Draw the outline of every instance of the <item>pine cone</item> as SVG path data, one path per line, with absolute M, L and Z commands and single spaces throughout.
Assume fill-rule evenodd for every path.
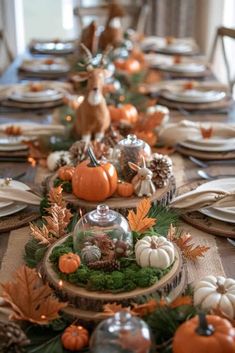
M 105 145 L 110 147 L 113 148 L 114 148 L 121 139 L 123 139 L 123 137 L 119 132 L 119 131 L 112 126 L 110 126 L 110 128 L 106 132 L 104 137 L 102 141 Z
M 164 187 L 172 174 L 172 162 L 170 158 L 168 156 L 155 153 L 155 154 L 152 155 L 152 159 L 149 163 L 148 168 L 152 171 L 153 175 L 152 180 L 155 185 L 159 188 L 160 188 Z
M 86 159 L 86 157 L 87 145 L 85 141 L 77 141 L 71 146 L 69 151 L 71 156 L 71 158 L 74 164 L 76 165 Z
M 20 326 L 12 322 L 6 322 L 0 321 L 0 352 L 3 353 L 19 353 L 24 352 L 23 347 L 30 343 Z
M 110 272 L 121 269 L 120 268 L 120 263 L 116 260 L 99 260 L 101 261 L 92 262 L 94 263 L 89 263 L 88 265 L 90 269 L 101 270 L 103 270 L 109 272 Z

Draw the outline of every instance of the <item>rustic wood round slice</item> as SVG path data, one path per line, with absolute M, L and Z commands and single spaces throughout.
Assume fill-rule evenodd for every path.
M 68 282 L 61 281 L 58 275 L 55 271 L 52 264 L 49 259 L 52 252 L 55 247 L 61 244 L 66 240 L 68 236 L 60 239 L 49 248 L 44 258 L 43 266 L 42 270 L 43 274 L 51 286 L 55 289 L 55 293 L 63 300 L 68 301 L 78 316 L 82 315 L 82 319 L 86 318 L 90 320 L 101 318 L 103 306 L 108 303 L 115 303 L 127 306 L 150 294 L 158 294 L 162 296 L 169 296 L 174 299 L 183 292 L 186 284 L 186 280 L 184 271 L 184 267 L 181 254 L 177 247 L 175 247 L 176 257 L 172 268 L 167 274 L 152 286 L 147 288 L 140 288 L 127 292 L 118 293 L 116 294 L 108 292 L 89 291 L 85 288 L 79 287 Z M 72 310 L 70 306 L 69 313 Z
M 184 221 L 198 229 L 217 236 L 235 238 L 235 224 L 230 223 L 217 220 L 203 214 L 197 211 L 190 212 L 181 214 L 181 217 Z M 182 186 L 177 189 L 177 196 L 185 193 L 196 189 L 200 185 L 208 181 L 205 180 L 199 180 L 188 183 Z
M 221 152 L 208 152 L 200 151 L 184 147 L 185 146 L 177 145 L 176 148 L 177 151 L 183 155 L 196 157 L 197 158 L 205 160 L 213 160 L 222 159 L 226 160 L 233 159 L 235 158 L 235 150 L 231 151 Z
M 104 201 L 110 208 L 115 210 L 125 215 L 127 214 L 129 209 L 136 208 L 141 199 L 141 198 L 135 196 L 126 198 L 121 197 L 117 196 L 112 197 Z M 157 190 L 150 198 L 152 203 L 162 205 L 168 205 L 172 199 L 175 193 L 176 185 L 174 176 L 172 176 L 166 186 L 162 188 Z M 86 213 L 96 208 L 101 202 L 91 202 L 83 200 L 77 198 L 72 194 L 64 193 L 64 200 L 72 204 L 77 207 L 83 209 Z M 54 185 L 54 181 L 57 177 L 57 173 L 47 179 L 47 189 L 50 190 Z
M 161 97 L 160 96 L 159 103 L 173 109 L 177 109 L 194 110 L 204 110 L 202 111 L 208 110 L 208 114 L 211 110 L 219 109 L 218 110 L 226 109 L 230 107 L 233 103 L 233 101 L 232 97 L 228 96 L 224 97 L 226 98 L 220 100 L 220 101 L 209 103 L 190 103 L 178 102 Z
M 34 208 L 28 208 L 27 206 L 27 208 L 15 214 L 7 216 L 0 218 L 0 233 L 8 232 L 14 229 L 16 229 L 28 224 L 28 223 L 33 221 L 39 218 L 40 214 L 38 209 Z

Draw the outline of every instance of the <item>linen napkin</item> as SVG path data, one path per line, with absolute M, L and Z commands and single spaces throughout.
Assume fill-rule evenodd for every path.
M 8 187 L 4 186 L 4 188 L 0 188 L 0 201 L 4 201 L 2 202 L 9 201 L 14 201 L 21 202 L 27 204 L 36 205 L 40 205 L 41 199 L 41 197 L 29 191 L 22 190 L 10 187 Z
M 185 141 L 191 137 L 200 137 L 201 133 L 200 128 L 204 126 L 211 126 L 213 130 L 212 134 L 222 137 L 231 138 L 235 137 L 235 124 L 228 124 L 212 122 L 204 122 L 202 123 L 198 122 L 194 122 L 187 120 L 183 120 L 177 123 L 171 123 L 167 124 L 160 129 L 159 134 L 159 138 L 160 142 L 170 146 L 174 145 L 181 142 Z
M 188 192 L 173 199 L 170 205 L 171 207 L 186 211 L 188 212 L 210 207 L 212 206 L 221 208 L 234 207 L 235 205 L 235 191 L 229 192 L 219 189 L 215 189 L 201 190 L 195 189 L 195 190 Z

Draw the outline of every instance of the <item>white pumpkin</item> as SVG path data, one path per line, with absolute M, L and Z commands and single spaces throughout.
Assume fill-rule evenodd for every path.
M 173 244 L 164 237 L 162 236 L 146 236 L 139 240 L 138 240 L 135 246 L 135 254 L 137 263 L 142 267 L 152 267 L 161 269 L 165 269 L 169 267 L 174 261 L 175 257 L 175 250 Z
M 209 275 L 204 278 L 198 282 L 195 286 L 194 291 L 194 304 L 200 306 L 204 309 L 212 309 L 217 307 L 229 317 L 232 319 L 235 318 L 235 280 L 230 278 L 226 278 L 221 276 L 217 276 Z
M 50 153 L 47 159 L 47 166 L 50 171 L 54 171 L 58 169 L 59 169 L 59 167 L 66 165 L 71 165 L 72 163 L 70 155 L 71 154 L 67 151 L 58 151 Z

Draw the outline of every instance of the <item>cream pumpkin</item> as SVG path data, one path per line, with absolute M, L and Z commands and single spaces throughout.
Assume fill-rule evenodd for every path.
M 226 278 L 221 276 L 217 276 L 209 275 L 204 278 L 198 282 L 195 286 L 194 291 L 194 304 L 200 306 L 204 309 L 218 308 L 232 319 L 235 318 L 235 280 L 230 278 Z
M 162 236 L 146 236 L 136 242 L 135 249 L 135 254 L 137 263 L 142 267 L 152 267 L 156 268 L 165 269 L 169 267 L 174 261 L 175 256 L 175 252 L 173 244 L 164 237 Z

